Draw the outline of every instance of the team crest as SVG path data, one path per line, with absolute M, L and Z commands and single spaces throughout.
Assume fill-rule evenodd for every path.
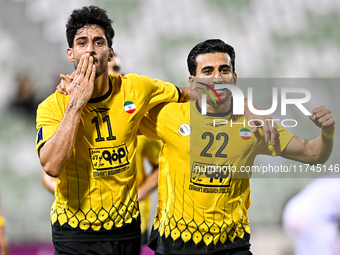
M 178 129 L 178 131 L 182 136 L 186 136 L 190 135 L 191 131 L 191 128 L 189 124 L 181 124 Z
M 252 136 L 252 132 L 248 129 L 247 128 L 243 128 L 239 131 L 241 132 L 239 133 L 241 138 L 245 140 L 249 140 Z
M 136 110 L 136 105 L 131 101 L 126 101 L 124 104 L 124 109 L 127 113 L 131 114 L 135 112 Z

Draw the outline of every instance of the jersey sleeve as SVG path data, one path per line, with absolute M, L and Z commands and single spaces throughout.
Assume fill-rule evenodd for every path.
M 283 127 L 278 124 L 276 124 L 277 130 L 275 142 L 274 146 L 268 143 L 263 142 L 263 145 L 260 151 L 260 154 L 263 154 L 273 156 L 278 156 L 286 147 L 294 136 L 294 134 L 292 134 L 287 130 Z M 264 137 L 264 133 L 262 129 L 260 129 L 261 133 Z
M 160 104 L 152 109 L 148 112 L 146 113 L 142 119 L 139 127 L 139 131 L 148 138 L 151 139 L 162 140 L 164 128 L 164 119 L 165 111 L 164 106 L 167 104 Z
M 146 100 L 147 100 L 149 104 L 148 106 L 148 110 L 152 108 L 161 103 L 172 102 L 178 102 L 180 99 L 180 93 L 178 88 L 171 83 L 162 81 L 157 79 L 152 79 L 148 77 L 144 76 L 141 76 L 144 86 L 148 92 L 146 96 Z
M 36 138 L 36 151 L 39 155 L 39 151 L 43 144 L 54 134 L 57 129 L 62 118 L 67 105 L 65 101 L 66 97 L 58 93 L 60 92 L 55 92 L 38 106 L 37 112 L 36 123 L 36 127 L 38 131 Z M 60 100 L 62 96 L 64 100 Z

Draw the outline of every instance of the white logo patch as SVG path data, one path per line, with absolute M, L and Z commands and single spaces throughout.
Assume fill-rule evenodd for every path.
M 191 128 L 189 124 L 181 124 L 179 127 L 178 131 L 182 136 L 186 136 L 190 135 L 191 131 Z

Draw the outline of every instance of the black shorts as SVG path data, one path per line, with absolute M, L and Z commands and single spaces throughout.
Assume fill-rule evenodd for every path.
M 94 255 L 140 255 L 140 246 L 141 240 L 140 236 L 133 239 L 121 241 L 114 241 L 92 242 L 54 242 L 55 255 L 85 255 L 89 254 Z
M 145 232 L 141 234 L 141 246 L 146 245 L 147 245 L 149 237 L 149 232 L 147 229 Z

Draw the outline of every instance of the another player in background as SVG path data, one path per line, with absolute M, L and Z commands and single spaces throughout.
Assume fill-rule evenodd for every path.
M 153 140 L 149 139 L 142 135 L 138 135 L 138 139 L 136 153 L 137 180 L 138 184 L 138 197 L 140 209 L 141 217 L 141 245 L 146 245 L 148 240 L 149 234 L 149 225 L 150 213 L 152 202 L 151 203 L 150 193 L 157 188 L 158 184 L 159 161 L 158 159 L 161 147 L 161 142 L 158 140 Z M 151 173 L 147 176 L 146 171 L 144 164 L 144 159 L 147 159 L 151 166 Z
M 333 174 L 313 181 L 295 196 L 289 200 L 284 209 L 283 216 L 283 225 L 284 229 L 292 239 L 294 248 L 295 255 L 340 255 L 340 174 Z
M 158 140 L 153 140 L 149 139 L 142 135 L 139 135 L 137 140 L 136 159 L 137 178 L 138 188 L 138 197 L 141 216 L 141 245 L 147 244 L 149 232 L 148 229 L 150 214 L 151 204 L 151 200 L 149 195 L 152 191 L 156 189 L 158 184 L 158 158 L 161 146 L 161 142 Z M 121 59 L 115 54 L 111 61 L 109 61 L 108 66 L 108 72 L 112 74 L 118 74 L 123 75 L 121 65 Z M 54 195 L 56 182 L 56 178 L 50 176 L 45 173 L 45 171 L 42 171 L 41 177 L 43 185 Z M 146 159 L 151 166 L 151 173 L 147 176 L 144 164 L 144 159 Z
M 251 134 L 248 119 L 245 115 L 235 116 L 233 113 L 231 92 L 226 89 L 217 89 L 216 86 L 220 83 L 236 85 L 237 77 L 235 70 L 235 53 L 233 47 L 217 39 L 204 41 L 195 46 L 188 55 L 189 85 L 197 89 L 199 96 L 197 101 L 179 104 L 171 103 L 160 105 L 149 111 L 146 117 L 141 120 L 140 131 L 149 138 L 163 140 L 163 145 L 160 155 L 160 161 L 158 197 L 158 206 L 148 246 L 154 250 L 156 254 L 185 254 L 250 255 L 250 228 L 247 213 L 251 203 L 250 196 L 250 182 L 251 172 L 242 171 L 244 166 L 252 166 L 256 155 L 280 156 L 310 164 L 324 163 L 331 154 L 335 129 L 335 122 L 330 111 L 324 107 L 315 108 L 310 118 L 322 130 L 316 138 L 308 140 L 295 136 L 278 124 L 275 145 L 266 142 L 263 130 L 259 129 L 257 133 Z M 208 90 L 215 98 L 207 97 L 207 115 L 201 115 L 203 92 Z M 218 98 L 223 102 L 218 104 Z
M 120 57 L 115 53 L 114 52 L 114 56 L 110 62 L 109 60 L 108 67 L 108 73 L 111 74 L 115 74 L 124 75 L 121 67 L 122 63 Z
M 181 98 L 180 89 L 176 88 L 173 84 L 135 74 L 128 74 L 124 76 L 108 74 L 108 62 L 113 58 L 112 40 L 114 33 L 110 20 L 103 9 L 94 6 L 86 7 L 72 11 L 66 26 L 68 44 L 67 55 L 69 61 L 74 62 L 76 71 L 73 80 L 62 74 L 68 96 L 56 92 L 39 105 L 37 113 L 37 136 L 36 149 L 45 172 L 52 177 L 58 177 L 55 192 L 56 199 L 51 209 L 52 235 L 56 254 L 87 254 L 94 252 L 101 254 L 140 254 L 140 216 L 137 197 L 138 195 L 136 178 L 135 153 L 137 142 L 137 131 L 141 119 L 147 111 L 162 102 L 178 102 Z
M 5 230 L 5 220 L 2 214 L 1 207 L 0 205 L 0 251 L 1 251 L 0 255 L 8 255 L 9 253 L 9 246 Z

